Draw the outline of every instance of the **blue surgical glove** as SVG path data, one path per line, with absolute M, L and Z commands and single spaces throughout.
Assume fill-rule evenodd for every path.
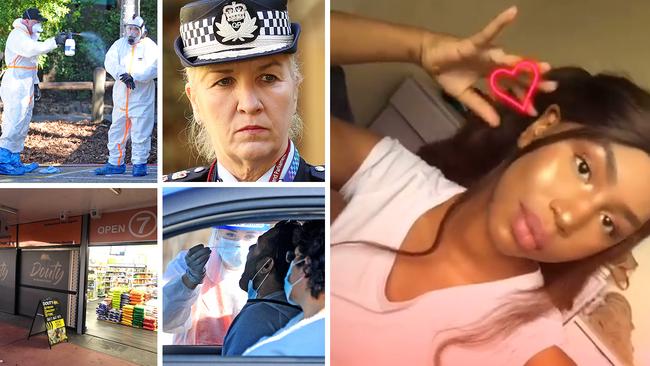
M 190 248 L 185 257 L 185 261 L 188 267 L 186 274 L 189 281 L 195 285 L 201 284 L 205 275 L 205 266 L 210 256 L 211 251 L 209 247 L 204 247 L 203 244 L 199 244 L 191 248 Z

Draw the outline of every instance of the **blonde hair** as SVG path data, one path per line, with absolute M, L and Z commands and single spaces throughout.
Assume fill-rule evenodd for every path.
M 195 112 L 188 118 L 189 122 L 187 129 L 188 140 L 190 145 L 195 148 L 199 156 L 209 161 L 213 161 L 217 158 L 215 149 L 213 148 L 211 140 L 206 127 L 197 117 Z M 299 142 L 303 132 L 303 122 L 296 108 L 296 110 L 291 118 L 288 134 L 290 139 L 295 143 Z M 291 54 L 289 58 L 290 60 L 290 73 L 292 78 L 296 85 L 296 99 L 298 98 L 299 88 L 303 80 L 297 58 L 295 54 Z M 212 66 L 209 65 L 194 67 L 188 67 L 183 70 L 184 79 L 186 83 L 192 84 Z

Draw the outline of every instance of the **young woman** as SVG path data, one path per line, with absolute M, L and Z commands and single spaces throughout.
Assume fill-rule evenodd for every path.
M 650 176 L 650 94 L 626 79 L 605 75 L 592 76 L 582 70 L 566 69 L 545 75 L 558 84 L 556 91 L 538 95 L 534 108 L 542 113 L 535 118 L 493 108 L 472 91 L 466 99 L 485 120 L 501 121 L 502 126 L 489 132 L 462 131 L 456 140 L 471 145 L 480 137 L 499 142 L 499 150 L 488 149 L 467 154 L 479 160 L 476 171 L 447 170 L 463 179 L 468 189 L 446 178 L 443 173 L 389 138 L 380 137 L 336 120 L 332 126 L 332 194 L 331 365 L 363 364 L 456 365 L 572 365 L 576 364 L 558 347 L 563 337 L 561 309 L 569 308 L 587 277 L 601 264 L 633 247 L 650 234 L 650 195 L 646 186 Z M 486 48 L 478 47 L 477 52 L 445 65 L 442 87 L 449 91 L 449 83 L 456 85 L 465 66 Z M 436 157 L 436 148 L 423 149 L 421 153 L 429 162 L 451 160 L 449 156 Z M 482 74 L 475 70 L 469 86 Z M 439 47 L 433 54 L 445 55 Z M 441 69 L 435 62 L 427 66 Z M 335 43 L 331 54 L 337 56 Z

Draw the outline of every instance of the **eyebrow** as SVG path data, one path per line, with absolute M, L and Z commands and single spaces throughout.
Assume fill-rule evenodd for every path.
M 211 69 L 206 72 L 202 74 L 199 80 L 202 82 L 208 77 L 208 75 L 215 73 L 224 74 L 230 74 L 234 73 L 234 70 L 232 69 Z
M 604 142 L 600 144 L 605 151 L 606 167 L 606 171 L 607 177 L 609 184 L 613 185 L 617 184 L 618 177 L 617 168 L 616 158 L 614 154 L 610 143 Z M 624 218 L 634 227 L 640 227 L 642 224 L 641 220 L 638 217 L 630 208 L 625 205 L 617 205 L 616 209 L 621 212 Z
M 614 207 L 614 208 L 621 212 L 624 218 L 635 228 L 642 226 L 642 222 L 641 221 L 636 214 L 629 209 L 626 205 L 618 205 Z
M 260 72 L 274 66 L 282 66 L 277 60 L 273 60 L 269 62 L 262 65 L 257 68 Z M 205 72 L 204 77 L 212 73 L 230 74 L 234 73 L 234 69 L 211 69 L 206 74 Z

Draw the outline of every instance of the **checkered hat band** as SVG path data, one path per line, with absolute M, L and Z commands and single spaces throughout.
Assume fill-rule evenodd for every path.
M 181 37 L 185 48 L 203 45 L 207 43 L 214 42 L 219 45 L 225 50 L 232 49 L 234 46 L 222 45 L 218 43 L 214 34 L 214 29 L 213 25 L 216 17 L 210 17 L 187 23 L 181 25 L 180 30 Z M 292 36 L 291 28 L 291 24 L 286 11 L 257 11 L 258 22 L 257 23 L 261 25 L 259 31 L 259 37 L 264 36 Z

